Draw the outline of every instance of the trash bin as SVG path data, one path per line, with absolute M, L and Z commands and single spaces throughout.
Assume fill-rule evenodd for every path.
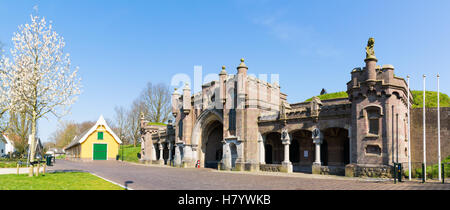
M 46 162 L 47 166 L 52 166 L 52 155 L 51 157 L 50 155 L 46 157 Z

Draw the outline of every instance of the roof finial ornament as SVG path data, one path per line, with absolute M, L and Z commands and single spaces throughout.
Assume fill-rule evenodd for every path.
M 220 71 L 219 75 L 226 75 L 227 74 L 226 70 L 226 66 L 224 64 L 222 67 L 221 73 Z
M 190 87 L 189 82 L 185 82 L 185 86 L 183 90 L 187 90 L 188 88 L 190 91 Z
M 240 60 L 241 62 L 239 66 L 238 65 L 238 69 L 241 68 L 248 68 L 244 62 L 244 58 L 241 58 Z

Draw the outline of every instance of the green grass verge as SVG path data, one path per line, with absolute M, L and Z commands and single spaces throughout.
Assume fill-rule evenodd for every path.
M 17 164 L 19 160 L 25 163 L 28 161 L 25 159 L 0 159 L 0 168 L 16 168 L 17 166 Z
M 119 150 L 119 160 L 122 160 L 122 153 L 123 155 L 123 160 L 126 161 L 130 162 L 134 162 L 138 163 L 139 161 L 137 154 L 140 153 L 141 149 L 141 146 L 137 144 L 135 148 L 133 145 L 121 145 L 120 149 Z
M 423 106 L 423 91 L 413 90 L 410 92 L 412 93 L 413 101 L 412 108 L 422 108 Z M 433 107 L 437 107 L 437 92 L 435 91 L 426 91 L 425 94 L 426 100 L 425 106 L 429 108 Z M 344 91 L 339 92 L 331 93 L 321 95 L 316 96 L 321 100 L 333 99 L 342 98 L 348 98 L 348 94 Z M 440 107 L 450 107 L 450 97 L 446 94 L 441 92 L 439 95 L 440 105 Z M 308 99 L 304 102 L 312 101 L 312 97 Z
M 54 158 L 58 159 L 65 159 L 66 157 L 66 155 L 61 155 Z
M 28 177 L 28 174 L 22 174 L 18 175 L 14 174 L 0 175 L 0 190 L 123 190 L 125 189 L 117 185 L 111 183 L 89 173 L 83 172 L 62 172 L 58 173 L 47 173 L 44 175 L 41 174 L 40 176 Z
M 348 94 L 344 91 L 339 92 L 331 93 L 320 95 L 316 96 L 321 100 L 333 99 L 340 98 L 348 98 Z M 307 102 L 312 100 L 312 97 L 308 99 L 305 101 Z
M 427 173 L 426 177 L 429 178 L 437 178 L 438 176 L 438 164 L 433 164 L 435 165 L 427 166 L 426 169 L 426 173 Z M 448 156 L 448 157 L 441 161 L 441 163 L 446 163 L 444 167 L 444 173 L 446 178 L 450 178 L 450 156 Z M 415 178 L 422 178 L 422 170 L 421 166 L 414 168 L 413 166 L 412 177 Z M 407 177 L 409 173 L 409 171 L 405 169 L 404 174 Z
M 166 126 L 168 125 L 164 123 L 154 122 L 149 122 L 148 125 L 155 125 Z
M 15 168 L 17 165 L 17 161 L 0 161 L 0 168 Z

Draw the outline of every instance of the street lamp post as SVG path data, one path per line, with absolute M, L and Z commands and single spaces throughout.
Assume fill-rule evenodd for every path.
M 124 147 L 125 149 L 124 145 L 122 142 L 122 152 L 121 158 L 123 163 L 123 159 Z M 123 142 L 123 138 L 124 138 L 123 135 L 121 137 L 122 141 Z

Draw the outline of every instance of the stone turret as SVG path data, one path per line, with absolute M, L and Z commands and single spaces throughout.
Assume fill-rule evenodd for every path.
M 405 131 L 407 115 L 407 104 L 406 100 L 407 88 L 405 79 L 394 76 L 394 67 L 390 65 L 377 66 L 377 59 L 373 50 L 374 44 L 374 39 L 370 38 L 366 48 L 365 69 L 355 68 L 352 72 L 352 77 L 351 81 L 347 83 L 347 92 L 352 105 L 350 150 L 355 151 L 350 158 L 352 163 L 355 163 L 359 168 L 368 166 L 366 165 L 376 166 L 381 170 L 388 168 L 394 162 L 401 162 L 407 160 L 405 154 L 406 140 Z
M 224 104 L 226 100 L 226 86 L 225 82 L 227 78 L 227 73 L 225 69 L 227 68 L 224 66 L 222 66 L 222 69 L 220 73 L 219 74 L 219 94 L 220 94 L 219 98 L 221 103 Z
M 172 113 L 174 117 L 177 117 L 179 110 L 179 101 L 180 95 L 177 91 L 177 89 L 176 87 L 172 95 L 172 101 L 171 99 L 172 105 Z
M 184 88 L 183 89 L 183 113 L 188 115 L 191 110 L 191 93 L 190 88 L 188 83 L 186 83 Z
M 377 59 L 375 56 L 374 49 L 374 39 L 370 37 L 366 48 L 366 57 L 364 61 L 365 61 L 366 65 L 367 77 L 367 81 L 369 81 L 371 82 L 376 80 L 376 65 L 378 60 Z

